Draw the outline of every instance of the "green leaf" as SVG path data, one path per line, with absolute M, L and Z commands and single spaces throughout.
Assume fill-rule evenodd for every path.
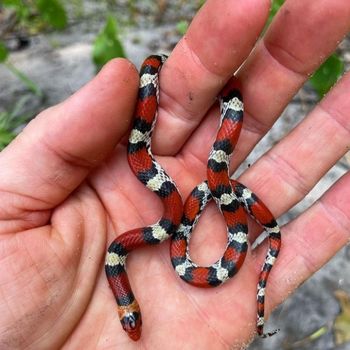
M 321 99 L 331 88 L 337 81 L 344 71 L 344 64 L 342 60 L 335 54 L 333 54 L 326 60 L 312 76 L 310 79 L 310 82 L 316 91 Z
M 4 43 L 0 41 L 0 63 L 5 62 L 8 56 L 8 51 Z
M 98 35 L 95 40 L 93 47 L 92 58 L 98 70 L 106 63 L 113 58 L 118 57 L 126 57 L 123 46 L 121 42 L 118 37 L 118 31 L 117 22 L 115 18 L 110 15 L 107 18 L 106 24 L 102 30 Z
M 33 5 L 32 4 L 22 0 L 3 0 L 3 5 L 4 7 L 8 7 L 14 9 L 16 16 L 17 21 L 22 24 L 22 21 L 25 21 L 30 16 L 33 9 Z M 17 24 L 18 28 L 19 24 Z
M 17 128 L 22 126 L 28 122 L 33 116 L 29 114 L 22 114 L 23 107 L 24 107 L 31 97 L 27 95 L 19 98 L 13 108 L 7 111 L 0 112 L 0 150 L 2 149 L 10 143 L 16 135 L 18 130 Z
M 15 133 L 12 132 L 8 130 L 0 128 L 0 150 L 7 146 L 15 137 L 16 136 Z
M 184 20 L 181 21 L 180 21 L 176 24 L 176 28 L 177 32 L 181 35 L 184 35 L 186 32 L 189 26 L 189 25 L 188 21 Z
M 67 24 L 67 15 L 65 10 L 63 6 L 59 0 L 36 0 L 36 5 L 43 18 L 55 29 L 64 29 Z
M 9 131 L 11 132 L 15 132 L 15 129 L 27 123 L 29 119 L 33 116 L 26 114 L 22 115 L 22 111 L 27 102 L 29 101 L 31 97 L 29 95 L 25 95 L 27 96 L 20 97 L 16 102 L 13 108 L 8 111 L 6 111 L 0 112 L 0 129 L 4 129 Z
M 8 62 L 4 64 L 6 65 L 6 67 L 17 77 L 19 78 L 26 87 L 36 95 L 39 97 L 41 97 L 43 96 L 43 92 L 42 91 L 36 83 L 32 81 L 29 77 L 19 70 L 14 66 Z
M 282 5 L 284 4 L 285 0 L 273 0 L 271 6 L 268 20 L 266 25 L 265 28 L 272 22 L 272 20 L 276 14 L 279 10 Z
M 19 7 L 23 6 L 23 4 L 21 0 L 3 0 L 3 6 L 11 7 L 15 7 L 19 8 Z
M 284 4 L 285 0 L 273 0 L 271 7 L 271 8 L 270 12 L 273 17 L 278 11 L 283 4 Z

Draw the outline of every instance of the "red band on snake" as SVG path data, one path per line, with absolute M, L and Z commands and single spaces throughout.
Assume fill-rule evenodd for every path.
M 259 279 L 257 294 L 258 309 L 257 316 L 257 333 L 264 337 L 274 333 L 263 334 L 265 290 L 268 277 L 279 252 L 281 243 L 280 229 L 271 213 L 251 190 L 229 177 L 229 160 L 239 136 L 243 120 L 243 103 L 239 81 L 233 76 L 220 94 L 221 118 L 219 129 L 208 159 L 207 175 L 208 181 L 202 183 L 193 190 L 186 201 L 183 214 L 181 197 L 173 181 L 155 160 L 151 152 L 151 135 L 156 122 L 159 94 L 158 76 L 165 56 L 151 56 L 143 62 L 140 74 L 140 87 L 133 127 L 129 138 L 128 151 L 128 159 L 131 169 L 141 182 L 160 197 L 164 206 L 164 213 L 161 219 L 154 225 L 129 231 L 117 237 L 108 248 L 105 267 L 107 278 L 117 302 L 119 318 L 124 329 L 132 340 L 140 339 L 142 319 L 139 306 L 131 290 L 125 268 L 126 257 L 132 250 L 143 246 L 157 244 L 172 236 L 170 253 L 172 263 L 176 271 L 183 280 L 197 287 L 212 287 L 220 285 L 236 274 L 244 262 L 248 246 L 247 239 L 248 230 L 246 212 L 255 219 L 267 232 L 269 240 L 269 247 Z M 188 244 L 191 233 L 207 203 L 213 197 L 226 222 L 228 239 L 226 250 L 222 258 L 209 267 L 201 267 L 192 262 L 189 253 Z

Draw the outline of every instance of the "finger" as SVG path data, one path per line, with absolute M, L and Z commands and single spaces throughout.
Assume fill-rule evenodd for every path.
M 239 76 L 243 86 L 243 95 L 245 106 L 245 113 L 243 126 L 240 138 L 231 161 L 231 170 L 235 169 L 250 152 L 254 146 L 271 127 L 275 121 L 299 89 L 318 66 L 335 48 L 337 44 L 350 29 L 350 3 L 345 0 L 339 1 L 335 4 L 333 0 L 325 0 L 318 2 L 286 1 L 264 37 L 260 41 L 254 51 L 239 71 Z M 211 114 L 184 147 L 184 152 L 191 152 L 191 158 L 195 158 L 206 164 L 209 149 L 215 137 L 218 121 L 218 111 L 215 110 L 216 119 Z
M 272 272 L 267 289 L 267 299 L 270 309 L 274 307 L 289 296 L 296 288 L 324 265 L 339 249 L 348 244 L 350 237 L 350 204 L 348 200 L 350 193 L 350 174 L 346 174 L 332 187 L 309 209 L 297 218 L 286 225 L 283 229 L 283 245 L 276 266 Z M 259 251 L 259 259 L 255 262 L 263 260 L 265 252 Z
M 288 135 L 248 170 L 243 175 L 241 180 L 255 191 L 271 209 L 275 215 L 279 216 L 301 200 L 316 184 L 320 179 L 349 149 L 350 129 L 350 120 L 348 116 L 350 112 L 350 105 L 348 94 L 350 87 L 350 75 L 348 72 L 311 113 Z
M 84 179 L 88 175 L 89 171 L 107 157 L 127 130 L 132 114 L 137 91 L 138 79 L 135 69 L 128 61 L 119 59 L 111 62 L 99 73 L 97 77 L 66 101 L 43 112 L 28 125 L 12 144 L 0 154 L 0 188 L 2 200 L 0 206 L 0 219 L 16 222 L 25 220 L 30 225 L 34 225 L 37 219 L 48 219 L 45 210 L 51 209 L 66 198 Z M 43 211 L 34 215 L 34 211 Z
M 348 116 L 350 111 L 350 104 L 347 93 L 350 87 L 350 75 L 348 72 L 312 112 L 284 139 L 242 176 L 244 182 L 249 183 L 276 215 L 280 215 L 302 199 L 336 161 L 348 151 L 350 135 L 350 120 Z M 344 176 L 334 185 L 308 210 L 282 228 L 283 238 L 282 248 L 278 260 L 269 280 L 267 290 L 267 314 L 302 283 L 320 268 L 345 245 L 349 242 L 350 222 L 350 204 L 348 200 L 350 184 L 350 173 Z M 256 271 L 260 270 L 266 254 L 266 243 L 258 249 L 257 259 L 252 261 Z M 252 231 L 253 239 L 257 231 Z
M 258 162 L 252 170 L 243 175 L 244 181 L 255 181 L 250 184 L 277 216 L 291 207 L 303 197 L 317 183 L 319 179 L 337 159 L 341 157 L 349 147 L 348 142 L 350 134 L 350 120 L 346 117 L 350 111 L 350 104 L 347 97 L 347 92 L 350 86 L 350 74 L 347 74 L 308 117 L 290 134 Z M 339 181 L 318 201 L 308 210 L 287 225 L 282 228 L 282 248 L 276 264 L 269 279 L 266 297 L 267 302 L 266 306 L 267 314 L 301 284 L 323 265 L 342 247 L 349 242 L 350 206 L 347 200 L 350 181 L 350 175 L 348 174 Z M 266 252 L 266 243 L 258 249 L 257 259 L 252 261 L 257 273 L 261 268 Z M 251 239 L 256 235 L 256 230 L 251 233 Z M 258 181 L 263 178 L 263 183 Z
M 240 164 L 242 158 L 248 154 L 257 142 L 270 128 L 299 89 L 322 62 L 334 51 L 338 44 L 350 30 L 350 3 L 346 0 L 342 0 L 335 2 L 331 0 L 325 0 L 314 2 L 304 2 L 288 0 L 276 17 L 270 28 L 254 53 L 242 70 L 241 77 L 243 84 L 246 112 L 241 141 L 240 152 L 234 160 L 234 164 Z
M 224 0 L 220 1 L 208 0 L 194 19 L 186 34 L 176 47 L 162 70 L 160 80 L 161 84 L 160 111 L 158 120 L 154 135 L 154 151 L 158 154 L 168 155 L 175 154 L 182 146 L 185 141 L 197 126 L 215 99 L 218 93 L 228 79 L 241 64 L 253 47 L 266 19 L 270 2 L 266 0 L 254 0 L 240 1 Z

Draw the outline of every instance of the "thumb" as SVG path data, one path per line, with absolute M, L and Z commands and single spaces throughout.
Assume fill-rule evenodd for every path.
M 28 227 L 23 226 L 23 220 L 30 226 L 38 225 L 38 221 L 47 220 L 51 209 L 64 200 L 86 177 L 93 168 L 106 158 L 127 131 L 132 116 L 137 92 L 138 80 L 137 72 L 131 63 L 123 59 L 115 59 L 106 65 L 100 73 L 84 87 L 65 101 L 40 113 L 8 147 L 0 153 L 0 220 L 4 223 L 1 227 L 13 232 L 14 228 L 19 226 L 23 229 Z

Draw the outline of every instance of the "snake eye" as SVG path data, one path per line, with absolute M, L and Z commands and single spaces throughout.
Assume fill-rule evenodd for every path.
M 130 338 L 135 341 L 139 339 L 141 335 L 141 329 L 142 323 L 140 314 L 137 312 L 130 312 L 125 315 L 121 321 L 123 328 L 127 333 Z
M 136 329 L 137 327 L 137 318 L 138 320 L 137 314 L 133 313 L 127 313 L 129 314 L 125 315 L 123 320 L 122 321 L 123 326 L 124 330 L 128 331 L 132 331 Z
M 136 328 L 136 321 L 134 315 L 130 315 L 129 319 L 128 320 L 129 328 L 133 330 L 134 329 Z

